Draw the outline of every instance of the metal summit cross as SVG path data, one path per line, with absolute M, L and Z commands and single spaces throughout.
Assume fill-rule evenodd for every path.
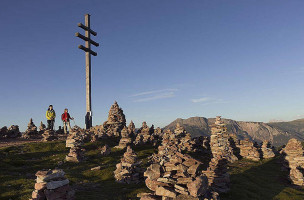
M 86 64 L 86 114 L 85 119 L 86 129 L 88 129 L 93 126 L 92 125 L 92 117 L 91 96 L 91 55 L 96 56 L 97 56 L 97 53 L 91 50 L 91 44 L 92 44 L 98 48 L 99 44 L 91 39 L 90 36 L 91 34 L 95 36 L 98 34 L 90 28 L 90 15 L 86 13 L 85 18 L 85 25 L 81 24 L 83 23 L 78 23 L 78 27 L 79 27 L 85 30 L 85 36 L 81 34 L 78 32 L 74 35 L 85 41 L 85 48 L 83 45 L 79 45 L 78 48 L 83 50 L 84 52 L 85 50 Z

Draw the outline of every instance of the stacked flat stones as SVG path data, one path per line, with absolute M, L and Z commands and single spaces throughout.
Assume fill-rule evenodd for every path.
M 177 123 L 174 131 L 175 141 L 181 150 L 186 150 L 191 152 L 195 150 L 194 149 L 195 143 L 193 139 L 192 141 L 191 134 L 186 131 L 183 126 L 180 125 L 180 123 Z M 171 140 L 172 142 L 172 139 Z
M 231 146 L 230 147 L 229 137 L 226 126 L 222 121 L 220 116 L 217 116 L 216 119 L 215 124 L 211 125 L 210 128 L 211 128 L 210 145 L 211 151 L 214 158 L 220 158 L 218 159 L 224 158 L 230 162 L 233 162 L 239 159 L 233 154 L 233 150 Z
M 282 149 L 281 153 L 283 156 L 285 160 L 284 166 L 290 170 L 289 173 L 289 178 L 292 183 L 299 186 L 304 186 L 304 178 L 303 174 L 304 164 L 304 157 L 303 155 L 304 151 L 301 142 L 294 138 L 293 138 L 288 141 L 288 142 L 285 148 Z
M 136 138 L 134 142 L 135 145 L 141 145 L 151 143 L 153 142 L 154 138 L 152 135 L 152 132 L 149 126 L 148 127 L 146 122 L 144 122 L 143 121 L 142 126 L 138 131 Z
M 42 135 L 43 137 L 43 141 L 51 141 L 58 140 L 57 133 L 56 135 L 55 131 L 51 130 L 45 130 Z
M 66 157 L 65 160 L 69 162 L 81 162 L 84 158 L 84 151 L 86 151 L 82 148 L 83 146 L 84 135 L 83 134 L 80 130 L 81 129 L 74 129 L 70 131 L 70 133 L 67 138 L 66 143 L 66 147 L 69 147 L 70 149 L 69 153 Z
M 267 159 L 275 157 L 275 153 L 273 152 L 272 148 L 269 147 L 269 142 L 267 141 L 263 141 L 261 148 L 261 149 L 263 156 L 264 159 Z
M 28 139 L 36 138 L 40 138 L 42 136 L 38 133 L 37 128 L 33 122 L 32 118 L 31 118 L 29 123 L 28 124 L 27 130 L 25 132 L 22 137 Z
M 144 170 L 143 169 L 139 167 L 140 163 L 137 159 L 137 157 L 136 153 L 132 150 L 130 146 L 128 146 L 126 151 L 121 159 L 121 162 L 116 165 L 116 169 L 114 172 L 114 176 L 117 182 L 130 184 L 131 183 L 139 183 L 142 176 Z
M 132 143 L 132 138 L 131 138 L 127 127 L 124 127 L 121 132 L 121 138 L 118 146 L 115 146 L 115 148 L 123 149 L 125 148 Z
M 60 169 L 55 169 L 57 170 L 48 170 L 38 171 L 36 174 L 37 178 L 36 180 L 35 189 L 32 193 L 32 197 L 31 200 L 75 200 L 74 196 L 75 192 L 71 189 L 69 185 L 69 180 L 63 175 L 65 175 L 64 171 Z
M 244 140 L 241 140 L 237 146 L 240 150 L 240 155 L 244 158 L 249 159 L 255 161 L 259 161 L 260 159 L 260 154 L 258 150 L 251 141 L 248 138 Z
M 209 163 L 209 167 L 206 170 L 202 171 L 207 177 L 209 186 L 215 191 L 219 193 L 227 192 L 229 190 L 230 178 L 228 171 L 228 163 L 238 160 L 236 156 L 233 153 L 233 149 L 230 147 L 229 136 L 227 133 L 227 129 L 225 124 L 221 121 L 221 117 L 217 115 L 216 119 L 215 124 L 210 126 L 212 134 L 210 140 L 210 146 L 212 153 L 213 157 Z
M 19 126 L 17 125 L 12 125 L 8 128 L 5 126 L 0 129 L 0 139 L 3 138 L 16 138 L 21 136 L 21 132 L 19 130 Z
M 103 127 L 103 132 L 109 136 L 111 137 L 114 136 L 118 137 L 119 136 L 121 131 L 126 125 L 126 121 L 125 116 L 122 109 L 121 109 L 116 101 L 115 101 L 113 105 L 111 107 L 109 111 L 108 118 L 106 122 L 104 122 Z
M 135 125 L 132 120 L 131 121 L 128 127 L 128 132 L 130 136 L 131 137 L 135 137 L 136 133 L 136 130 Z
M 207 191 L 208 187 L 208 182 L 207 177 L 202 174 L 199 169 L 201 164 L 200 162 L 192 158 L 191 156 L 181 153 L 176 149 L 166 148 L 165 147 L 161 148 L 162 152 L 159 152 L 160 155 L 156 156 L 159 160 L 149 166 L 144 174 L 146 178 L 145 182 L 147 187 L 155 193 L 150 194 L 146 194 L 140 195 L 142 200 L 145 199 L 158 199 L 158 197 L 162 197 L 162 199 L 177 199 L 182 195 L 184 200 L 188 197 L 200 197 L 205 195 Z

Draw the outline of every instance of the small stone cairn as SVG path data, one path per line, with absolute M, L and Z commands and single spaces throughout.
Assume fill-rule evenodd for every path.
M 293 138 L 288 141 L 288 142 L 285 148 L 282 149 L 281 153 L 283 156 L 285 160 L 284 165 L 286 168 L 290 170 L 289 173 L 289 178 L 293 185 L 304 186 L 304 178 L 303 174 L 304 170 L 304 155 L 303 157 L 304 150 L 302 145 L 301 142 L 294 138 Z
M 42 134 L 43 134 L 43 133 L 46 129 L 46 128 L 45 124 L 41 121 L 39 128 L 39 133 Z
M 107 134 L 107 135 L 111 137 L 114 136 L 119 137 L 120 135 L 121 130 L 126 126 L 126 121 L 125 116 L 122 109 L 121 109 L 116 101 L 114 103 L 109 110 L 108 119 L 107 121 L 103 123 L 103 132 Z
M 111 153 L 111 149 L 107 144 L 105 145 L 101 148 L 101 154 L 102 156 L 106 156 L 110 154 Z
M 55 131 L 51 130 L 45 130 L 42 135 L 43 137 L 43 141 L 51 141 L 58 140 L 57 133 L 56 135 Z
M 137 134 L 136 138 L 134 142 L 135 145 L 141 145 L 149 143 L 152 143 L 154 139 L 154 137 L 152 135 L 151 129 L 148 127 L 146 122 L 145 121 L 142 123 L 142 127 L 139 130 Z
M 135 125 L 132 120 L 131 121 L 128 127 L 128 132 L 130 136 L 131 137 L 135 137 L 136 133 L 136 130 Z
M 261 149 L 263 156 L 264 159 L 267 159 L 275 157 L 275 153 L 273 152 L 272 148 L 268 147 L 270 146 L 270 143 L 267 141 L 263 141 L 261 148 Z
M 28 127 L 26 131 L 25 132 L 22 137 L 28 139 L 41 138 L 41 135 L 38 133 L 37 128 L 34 123 L 31 117 L 29 124 L 28 122 Z
M 239 145 L 236 146 L 240 149 L 240 156 L 242 156 L 244 158 L 249 159 L 255 161 L 259 161 L 260 159 L 260 154 L 258 150 L 251 141 L 247 138 L 248 139 L 240 140 Z
M 114 172 L 114 176 L 117 182 L 130 184 L 131 183 L 139 183 L 141 178 L 144 171 L 143 169 L 138 166 L 142 163 L 137 160 L 137 156 L 135 152 L 132 150 L 130 146 L 128 146 L 126 151 L 121 159 L 121 162 L 116 165 L 116 169 L 117 168 Z
M 66 157 L 65 160 L 69 162 L 81 162 L 83 159 L 84 161 L 84 152 L 85 150 L 83 148 L 82 149 L 84 141 L 83 143 L 84 138 L 83 133 L 79 130 L 81 129 L 72 129 L 69 134 L 66 141 L 66 147 L 69 147 L 70 149 L 69 153 Z
M 127 127 L 124 127 L 121 132 L 121 138 L 118 146 L 115 146 L 115 148 L 122 149 L 126 148 L 126 147 L 132 143 L 132 138 L 131 138 Z
M 140 194 L 137 196 L 141 196 L 141 200 L 150 199 L 159 199 L 160 197 L 163 199 L 191 199 L 197 197 L 201 197 L 207 194 L 208 185 L 208 181 L 206 176 L 202 174 L 199 170 L 201 163 L 190 156 L 189 155 L 180 153 L 177 148 L 165 147 L 160 146 L 159 149 L 158 155 L 154 155 L 154 160 L 156 161 L 149 166 L 144 174 L 146 178 L 145 182 L 147 187 L 155 193 L 147 194 Z
M 37 177 L 35 185 L 35 189 L 32 193 L 32 198 L 29 200 L 74 200 L 75 192 L 70 188 L 69 184 L 69 180 L 64 176 L 65 174 L 63 170 L 59 169 L 54 169 L 56 170 L 48 170 L 38 171 L 36 174 Z
M 12 125 L 8 128 L 5 126 L 0 129 L 0 139 L 3 138 L 16 138 L 21 136 L 21 131 L 20 133 L 19 126 L 17 125 Z

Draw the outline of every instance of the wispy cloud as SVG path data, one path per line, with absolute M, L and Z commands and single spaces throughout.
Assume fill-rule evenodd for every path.
M 178 90 L 179 89 L 161 89 L 163 90 L 159 90 L 147 91 L 131 95 L 131 97 L 143 96 L 146 95 L 158 93 L 165 92 L 174 92 Z
M 136 94 L 131 95 L 130 97 L 137 97 L 137 99 L 134 99 L 133 102 L 144 102 L 156 100 L 170 98 L 175 97 L 175 92 L 179 90 L 177 89 L 160 89 L 162 90 L 157 90 L 141 92 Z
M 200 97 L 202 98 L 192 99 L 190 100 L 194 103 L 203 103 L 203 105 L 213 104 L 226 103 L 228 102 L 226 101 L 225 101 L 222 99 L 218 99 L 210 97 Z

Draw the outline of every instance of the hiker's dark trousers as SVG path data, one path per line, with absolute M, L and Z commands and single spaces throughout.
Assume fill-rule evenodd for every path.
M 48 130 L 53 130 L 54 126 L 54 120 L 47 120 L 48 128 Z

